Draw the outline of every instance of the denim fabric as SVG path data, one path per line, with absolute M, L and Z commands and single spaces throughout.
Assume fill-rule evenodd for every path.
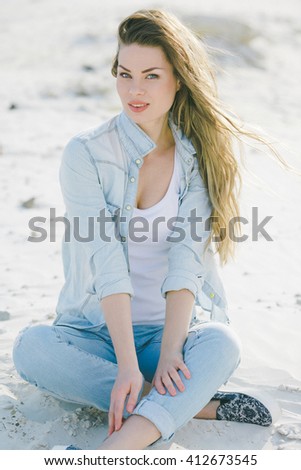
M 16 368 L 22 378 L 48 393 L 60 399 L 82 405 L 93 406 L 106 412 L 109 408 L 111 391 L 118 372 L 114 350 L 108 330 L 105 325 L 94 329 L 74 328 L 67 326 L 54 326 L 39 325 L 24 329 L 15 341 L 13 356 Z M 186 423 L 204 407 L 222 384 L 226 382 L 238 365 L 240 358 L 240 344 L 235 334 L 231 331 L 230 327 L 217 322 L 206 322 L 192 327 L 183 348 L 184 360 L 191 373 L 191 379 L 187 379 L 179 372 L 186 387 L 184 392 L 177 392 L 177 396 L 171 396 L 168 392 L 161 396 L 154 387 L 146 396 L 141 399 L 141 390 L 138 403 L 133 413 L 145 417 L 155 424 L 162 436 L 162 440 L 170 440 L 177 429 Z M 159 359 L 163 326 L 159 325 L 135 325 L 133 329 L 136 349 L 140 369 L 146 381 L 151 382 Z M 124 411 L 124 417 L 129 415 Z
M 147 154 L 155 148 L 155 143 L 123 112 L 103 125 L 83 132 L 71 139 L 65 148 L 60 168 L 60 184 L 66 208 L 65 217 L 68 222 L 62 245 L 62 252 L 65 280 L 64 285 L 60 293 L 56 309 L 59 323 L 72 325 L 78 328 L 88 320 L 92 327 L 103 325 L 104 319 L 100 304 L 101 298 L 116 293 L 128 293 L 134 295 L 130 277 L 130 266 L 128 256 L 128 247 L 129 225 L 135 203 L 139 171 Z M 170 243 L 168 271 L 161 287 L 161 293 L 164 298 L 168 291 L 187 288 L 195 295 L 195 304 L 212 313 L 212 317 L 223 322 L 228 322 L 226 297 L 218 274 L 214 256 L 211 248 L 204 253 L 204 246 L 210 232 L 204 222 L 211 215 L 211 205 L 208 194 L 199 172 L 195 151 L 191 143 L 170 119 L 170 126 L 174 136 L 181 170 L 178 217 L 180 222 L 175 224 L 174 237 Z M 191 225 L 189 218 L 193 209 L 195 211 L 193 217 L 198 217 L 197 234 L 203 241 L 197 241 L 191 232 Z M 185 237 L 179 235 L 177 228 L 181 229 L 181 233 Z M 102 216 L 106 217 L 105 224 Z

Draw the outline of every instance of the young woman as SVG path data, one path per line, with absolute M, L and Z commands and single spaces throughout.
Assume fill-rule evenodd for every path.
M 81 133 L 72 139 L 66 147 L 60 168 L 60 181 L 66 207 L 66 230 L 63 248 L 65 283 L 58 299 L 57 318 L 52 326 L 43 325 L 31 327 L 20 333 L 14 348 L 15 367 L 24 379 L 58 398 L 108 411 L 109 425 L 108 437 L 101 445 L 100 449 L 143 449 L 160 439 L 170 440 L 178 428 L 193 418 L 225 419 L 267 426 L 272 422 L 271 412 L 258 400 L 245 394 L 217 392 L 238 366 L 240 359 L 240 343 L 228 324 L 225 294 L 215 266 L 213 243 L 223 264 L 233 252 L 233 243 L 227 231 L 230 219 L 238 216 L 237 185 L 239 178 L 238 164 L 232 149 L 231 140 L 247 135 L 224 110 L 217 97 L 214 76 L 203 45 L 176 17 L 159 10 L 143 10 L 133 14 L 120 24 L 118 49 L 112 68 L 123 109 L 120 114 L 101 126 Z M 211 311 L 211 321 L 198 321 L 195 305 Z

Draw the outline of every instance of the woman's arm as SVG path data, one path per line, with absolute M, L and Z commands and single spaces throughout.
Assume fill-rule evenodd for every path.
M 130 295 L 121 293 L 108 296 L 102 299 L 101 304 L 104 314 L 107 326 L 111 336 L 118 364 L 118 374 L 112 390 L 109 413 L 109 435 L 121 428 L 123 412 L 126 398 L 129 397 L 126 408 L 130 414 L 136 405 L 139 394 L 143 384 L 143 378 L 139 368 L 135 347 L 131 318 Z
M 104 193 L 95 163 L 85 142 L 80 138 L 75 137 L 71 140 L 65 148 L 60 168 L 60 182 L 70 226 L 69 234 L 70 240 L 70 250 L 74 250 L 75 256 L 84 255 L 87 263 L 90 267 L 89 280 L 89 292 L 94 293 L 98 299 L 112 338 L 118 363 L 118 374 L 112 393 L 112 397 L 110 405 L 109 423 L 110 433 L 121 427 L 122 417 L 125 401 L 128 395 L 127 411 L 131 412 L 135 405 L 143 380 L 142 376 L 139 370 L 135 351 L 131 321 L 130 297 L 133 293 L 126 260 L 121 242 L 115 238 L 115 222 L 111 219 Z M 101 212 L 105 215 L 106 219 L 100 220 Z M 80 234 L 81 240 L 77 238 L 76 233 Z M 104 230 L 105 237 L 101 236 Z
M 166 394 L 165 386 L 173 397 L 177 392 L 174 383 L 180 391 L 184 391 L 185 387 L 177 370 L 181 370 L 186 378 L 190 379 L 190 373 L 183 360 L 183 354 L 182 352 L 184 343 L 188 335 L 189 326 L 191 319 L 191 315 L 194 302 L 194 295 L 187 289 L 175 291 L 168 291 L 166 298 L 166 315 L 159 362 L 153 381 L 153 383 L 159 393 Z
M 131 316 L 130 295 L 121 293 L 111 295 L 102 299 L 101 306 L 104 312 L 105 319 L 112 339 L 117 360 L 118 366 L 124 368 L 130 366 L 138 368 L 138 363 L 134 343 L 133 331 L 132 327 Z
M 167 274 L 161 287 L 161 293 L 166 299 L 166 318 L 159 364 L 153 382 L 159 393 L 166 394 L 166 388 L 172 396 L 176 394 L 175 384 L 179 391 L 183 391 L 185 387 L 177 370 L 181 370 L 186 378 L 190 378 L 190 373 L 183 360 L 182 349 L 188 333 L 192 310 L 196 297 L 202 288 L 204 271 L 203 260 L 204 248 L 210 232 L 205 220 L 210 217 L 212 208 L 207 190 L 200 175 L 197 159 L 195 158 L 186 192 L 181 200 L 178 213 L 179 221 L 178 225 L 182 231 L 181 240 L 176 239 L 171 244 L 168 257 L 169 265 Z M 198 229 L 195 234 L 195 222 L 198 222 Z
M 121 242 L 116 239 L 115 233 L 116 227 L 108 208 L 104 193 L 95 163 L 84 141 L 79 138 L 75 137 L 65 147 L 60 167 L 59 175 L 61 188 L 66 208 L 66 216 L 69 222 L 68 236 L 70 245 L 69 249 L 74 252 L 77 256 L 82 255 L 86 258 L 87 263 L 90 267 L 89 292 L 95 294 L 99 300 L 110 295 L 120 293 L 127 293 L 133 296 L 133 291 L 128 271 L 127 263 Z

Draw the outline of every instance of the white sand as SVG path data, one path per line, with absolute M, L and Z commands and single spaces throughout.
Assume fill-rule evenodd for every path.
M 51 323 L 54 318 L 57 296 L 64 280 L 59 252 L 62 228 L 58 226 L 56 242 L 30 243 L 28 221 L 33 216 L 47 217 L 45 228 L 49 228 L 49 207 L 56 207 L 56 215 L 63 215 L 64 208 L 58 182 L 58 170 L 62 149 L 72 135 L 85 128 L 93 126 L 119 112 L 120 106 L 114 88 L 114 80 L 110 75 L 110 62 L 115 50 L 115 31 L 120 19 L 138 8 L 175 5 L 173 11 L 190 20 L 196 29 L 205 29 L 212 37 L 209 43 L 229 49 L 235 56 L 218 58 L 226 73 L 219 73 L 219 88 L 224 99 L 241 117 L 263 128 L 276 140 L 282 142 L 281 152 L 290 163 L 300 168 L 300 143 L 301 65 L 297 58 L 301 47 L 300 1 L 275 2 L 271 0 L 253 0 L 252 4 L 234 0 L 138 2 L 110 1 L 11 0 L 0 4 L 1 81 L 0 189 L 1 193 L 0 368 L 0 449 L 48 449 L 55 444 L 72 443 L 92 450 L 106 434 L 106 414 L 67 405 L 53 399 L 25 383 L 16 375 L 11 358 L 12 344 L 19 330 L 30 323 Z M 301 179 L 280 169 L 271 159 L 253 150 L 247 150 L 247 165 L 261 180 L 246 175 L 241 214 L 250 221 L 252 207 L 258 207 L 259 222 L 267 215 L 274 216 L 265 228 L 273 239 L 270 243 L 261 236 L 257 242 L 250 240 L 239 245 L 236 262 L 224 267 L 222 274 L 228 294 L 233 328 L 239 333 L 244 347 L 242 364 L 228 384 L 227 389 L 252 389 L 254 393 L 263 392 L 274 398 L 282 410 L 275 424 L 267 429 L 245 424 L 193 420 L 177 432 L 173 443 L 160 448 L 179 446 L 188 449 L 301 449 L 301 271 L 300 228 Z M 25 208 L 20 205 L 34 197 L 33 207 Z M 94 71 L 84 71 L 82 66 L 92 66 Z M 250 223 L 245 232 L 251 235 Z

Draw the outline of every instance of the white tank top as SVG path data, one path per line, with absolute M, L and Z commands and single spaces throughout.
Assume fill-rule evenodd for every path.
M 131 221 L 132 227 L 129 232 L 128 243 L 130 270 L 130 275 L 134 293 L 131 304 L 132 312 L 132 320 L 133 324 L 163 324 L 165 317 L 165 306 L 166 302 L 161 293 L 161 286 L 168 270 L 168 253 L 170 245 L 168 244 L 167 237 L 173 232 L 167 226 L 167 220 L 178 215 L 178 200 L 180 189 L 180 172 L 178 167 L 179 163 L 176 154 L 174 157 L 174 167 L 172 177 L 167 191 L 163 198 L 156 204 L 149 208 L 145 209 L 134 208 Z

